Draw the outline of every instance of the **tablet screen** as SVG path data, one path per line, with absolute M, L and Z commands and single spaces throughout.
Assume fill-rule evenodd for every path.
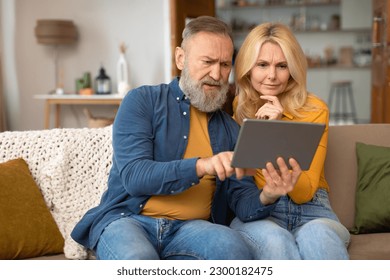
M 271 120 L 245 119 L 241 127 L 236 145 L 232 162 L 232 166 L 244 168 L 265 168 L 266 162 L 272 162 L 276 168 L 276 159 L 282 156 L 288 165 L 288 158 L 293 158 L 297 160 L 302 170 L 309 170 L 312 160 L 317 149 L 325 128 L 325 124 Z

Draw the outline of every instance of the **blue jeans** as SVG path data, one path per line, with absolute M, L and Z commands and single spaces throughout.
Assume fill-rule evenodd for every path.
M 275 260 L 294 259 L 308 259 L 323 260 L 350 259 L 347 250 L 350 239 L 349 231 L 340 223 L 336 215 L 331 208 L 326 190 L 320 188 L 311 201 L 304 204 L 296 204 L 287 196 L 281 197 L 274 210 L 268 218 L 261 220 L 245 223 L 236 218 L 231 222 L 231 227 L 240 233 L 251 250 L 255 259 Z
M 226 226 L 215 224 L 202 220 L 194 220 L 184 221 L 156 218 L 140 215 L 131 215 L 116 220 L 107 226 L 100 237 L 95 251 L 97 259 L 116 260 L 154 260 L 161 259 L 174 260 L 178 259 L 195 260 L 200 260 L 211 259 L 215 260 L 230 259 L 251 259 L 251 255 L 249 250 L 245 243 L 237 232 Z

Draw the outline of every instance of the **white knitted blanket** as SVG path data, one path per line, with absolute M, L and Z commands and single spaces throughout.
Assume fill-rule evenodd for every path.
M 98 204 L 102 194 L 107 187 L 108 174 L 112 164 L 112 125 L 104 128 L 53 129 L 49 130 L 4 132 L 0 134 L 0 162 L 22 157 L 28 164 L 33 177 L 40 188 L 47 205 L 51 212 L 65 240 L 64 252 L 66 257 L 70 259 L 86 259 L 90 257 L 89 252 L 70 237 L 71 231 L 87 210 Z

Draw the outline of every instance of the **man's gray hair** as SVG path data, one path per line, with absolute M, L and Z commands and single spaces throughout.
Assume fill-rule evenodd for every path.
M 200 32 L 207 32 L 219 35 L 229 36 L 233 43 L 233 37 L 231 29 L 226 23 L 221 20 L 211 16 L 200 16 L 194 19 L 187 23 L 183 31 L 182 36 L 183 41 L 181 46 L 183 47 L 188 39 L 194 35 Z

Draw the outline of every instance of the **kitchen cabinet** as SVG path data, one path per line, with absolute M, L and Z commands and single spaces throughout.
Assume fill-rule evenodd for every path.
M 182 39 L 182 33 L 186 23 L 189 19 L 197 17 L 203 15 L 215 16 L 215 4 L 214 0 L 170 0 L 170 24 L 171 32 L 170 30 L 171 50 L 171 76 L 174 77 L 180 75 L 179 69 L 177 69 L 175 61 L 175 51 L 176 47 L 181 45 Z
M 291 1 L 287 0 L 283 1 L 261 0 L 233 1 L 223 0 L 217 2 L 217 7 L 218 15 L 229 21 L 232 25 L 232 29 L 236 32 L 245 32 L 261 22 L 272 21 L 281 21 L 291 26 L 291 28 L 297 31 L 321 30 L 340 29 L 340 14 L 339 12 L 340 0 L 336 0 L 318 1 L 314 0 L 310 1 Z
M 355 18 L 349 16 L 345 9 L 351 10 L 351 4 L 354 4 L 354 15 L 362 9 L 366 14 L 367 10 L 359 2 L 369 3 L 369 0 L 352 1 L 348 0 L 255 0 L 236 1 L 220 0 L 216 2 L 218 16 L 231 25 L 234 36 L 236 48 L 239 48 L 249 30 L 262 22 L 281 22 L 290 26 L 306 53 L 310 67 L 326 66 L 361 67 L 370 65 L 370 51 L 371 29 L 369 19 L 364 22 L 357 23 Z

